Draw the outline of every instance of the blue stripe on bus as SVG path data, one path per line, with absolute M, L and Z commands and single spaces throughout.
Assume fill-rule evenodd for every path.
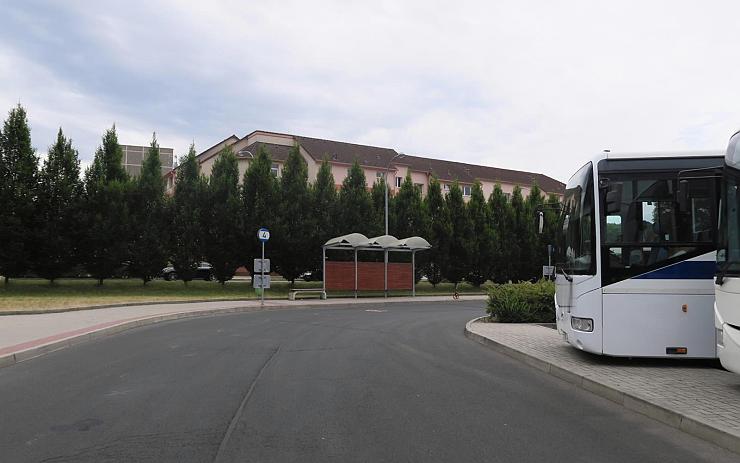
M 684 261 L 665 267 L 634 277 L 634 279 L 710 279 L 714 277 L 716 269 L 716 261 Z

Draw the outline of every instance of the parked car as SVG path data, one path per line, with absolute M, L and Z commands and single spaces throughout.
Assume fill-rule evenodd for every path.
M 213 272 L 211 264 L 207 262 L 200 262 L 192 279 L 200 279 L 204 280 L 209 281 L 213 280 Z M 161 271 L 162 278 L 168 281 L 173 281 L 178 279 L 178 276 L 173 266 L 168 266 Z

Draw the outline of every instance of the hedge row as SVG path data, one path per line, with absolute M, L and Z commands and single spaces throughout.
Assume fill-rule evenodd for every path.
M 542 279 L 534 283 L 528 282 L 497 284 L 489 285 L 488 290 L 488 302 L 487 311 L 492 321 L 508 323 L 555 323 L 554 301 L 555 285 L 552 281 Z

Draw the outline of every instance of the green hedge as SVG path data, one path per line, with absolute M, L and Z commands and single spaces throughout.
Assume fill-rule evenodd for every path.
M 553 323 L 555 319 L 553 296 L 555 292 L 555 284 L 551 281 L 543 279 L 535 283 L 527 282 L 499 284 L 494 284 L 488 287 L 488 304 L 487 311 L 492 320 L 507 323 Z

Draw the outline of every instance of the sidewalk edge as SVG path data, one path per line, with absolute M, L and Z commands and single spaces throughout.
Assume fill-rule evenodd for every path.
M 31 310 L 16 310 L 0 311 L 0 318 L 4 316 L 23 315 L 34 315 L 83 311 L 109 308 L 130 307 L 134 306 L 155 305 L 187 304 L 191 303 L 228 302 L 256 302 L 260 299 L 253 297 L 246 297 L 240 298 L 236 297 L 232 298 L 218 299 L 218 298 L 170 300 L 129 302 L 95 305 Z M 472 299 L 466 299 L 466 296 L 480 298 L 471 300 L 484 300 L 486 296 L 486 293 L 474 294 L 462 294 L 460 301 Z M 271 298 L 267 297 L 265 302 L 288 301 L 283 298 Z M 422 295 L 421 297 L 436 297 L 448 299 L 452 297 L 445 295 Z M 387 299 L 380 296 L 375 296 L 362 299 L 373 299 L 384 301 Z M 407 296 L 391 296 L 390 299 L 398 297 L 409 297 Z
M 472 324 L 487 317 L 483 316 L 468 321 L 465 326 L 464 333 L 467 338 L 491 348 L 496 351 L 520 361 L 537 369 L 631 410 L 719 446 L 736 453 L 740 453 L 740 435 L 716 427 L 704 421 L 699 418 L 680 413 L 630 393 L 622 391 L 616 387 L 570 371 L 552 363 L 505 345 L 475 332 L 471 328 Z

